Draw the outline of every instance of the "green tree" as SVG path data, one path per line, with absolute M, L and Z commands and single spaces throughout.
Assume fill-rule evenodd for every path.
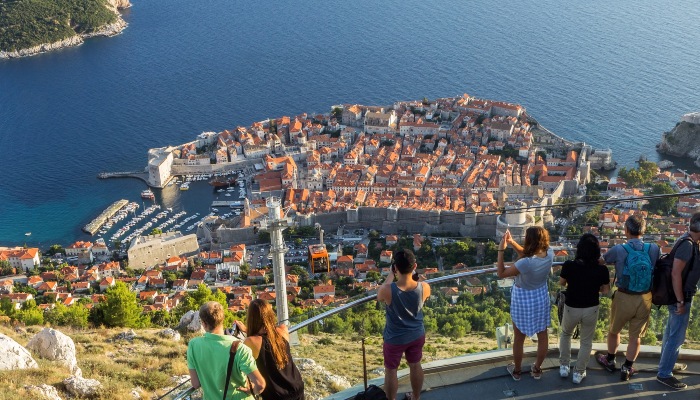
M 52 256 L 56 254 L 62 254 L 66 255 L 65 250 L 62 246 L 58 244 L 53 244 L 49 249 L 47 253 L 47 255 Z
M 162 234 L 162 230 L 159 228 L 153 228 L 150 233 L 150 235 L 155 235 Z
M 0 276 L 13 274 L 14 270 L 10 264 L 9 261 L 5 260 L 0 260 Z
M 678 201 L 677 197 L 665 197 L 661 198 L 649 199 L 645 208 L 651 212 L 657 214 L 666 215 L 670 214 L 675 210 L 677 201 Z M 673 188 L 667 183 L 659 183 L 652 186 L 651 194 L 655 195 L 670 194 L 674 194 L 675 192 Z
M 240 265 L 240 268 L 239 273 L 242 279 L 247 279 L 248 275 L 250 271 L 250 265 L 246 263 L 244 263 Z
M 137 301 L 135 293 L 130 290 L 124 282 L 117 281 L 115 285 L 107 289 L 105 296 L 105 301 L 98 306 L 102 309 L 102 315 L 104 324 L 111 327 L 138 327 L 142 325 L 142 310 Z

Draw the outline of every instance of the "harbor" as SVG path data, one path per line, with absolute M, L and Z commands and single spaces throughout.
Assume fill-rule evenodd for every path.
M 83 227 L 83 231 L 91 235 L 95 235 L 105 223 L 119 211 L 129 203 L 129 201 L 125 199 L 122 199 L 115 202 L 107 208 L 97 217 L 89 223 Z

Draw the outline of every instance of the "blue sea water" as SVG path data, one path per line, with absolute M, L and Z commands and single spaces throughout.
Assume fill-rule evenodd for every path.
M 700 110 L 700 49 L 700 2 L 687 0 L 563 2 L 552 0 L 490 2 L 486 1 L 343 1 L 251 2 L 217 0 L 152 2 L 134 0 L 134 6 L 123 14 L 130 26 L 118 37 L 90 39 L 82 46 L 18 60 L 0 61 L 0 245 L 25 243 L 44 246 L 87 238 L 79 228 L 118 198 L 137 199 L 145 184 L 136 180 L 97 180 L 97 172 L 143 169 L 148 148 L 184 142 L 203 131 L 217 131 L 271 117 L 309 112 L 327 112 L 334 103 L 390 104 L 397 100 L 458 96 L 464 92 L 480 97 L 520 103 L 545 126 L 561 136 L 612 149 L 619 164 L 631 166 L 641 153 L 656 159 L 654 144 L 687 112 Z M 175 208 L 204 213 L 215 196 L 205 184 L 195 184 L 190 192 L 155 193 Z

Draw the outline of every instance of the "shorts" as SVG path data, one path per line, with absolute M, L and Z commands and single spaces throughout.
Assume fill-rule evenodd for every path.
M 610 313 L 610 326 L 609 333 L 618 335 L 629 321 L 629 334 L 630 338 L 640 338 L 644 336 L 647 328 L 652 305 L 651 301 L 652 293 L 640 294 L 630 294 L 616 291 L 612 301 Z
M 406 344 L 398 345 L 391 344 L 384 342 L 383 347 L 384 363 L 385 369 L 398 369 L 403 354 L 405 353 L 406 359 L 409 364 L 417 363 L 421 361 L 422 357 L 422 352 L 425 341 L 425 335 L 420 337 L 420 338 Z

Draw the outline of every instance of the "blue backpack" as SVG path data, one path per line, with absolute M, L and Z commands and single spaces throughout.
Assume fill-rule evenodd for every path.
M 634 293 L 646 293 L 650 291 L 652 281 L 653 267 L 649 254 L 650 244 L 644 243 L 642 250 L 636 250 L 628 244 L 623 244 L 622 247 L 628 252 L 622 273 L 617 283 L 618 288 Z

